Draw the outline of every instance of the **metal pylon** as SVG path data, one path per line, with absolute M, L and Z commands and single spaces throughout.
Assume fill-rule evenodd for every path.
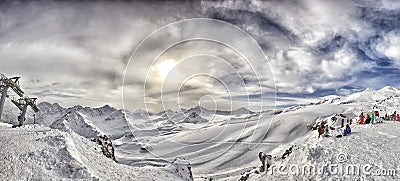
M 28 105 L 29 106 L 36 112 L 40 111 L 39 110 L 39 109 L 36 105 L 35 100 L 36 102 L 36 98 L 30 98 L 26 95 L 24 93 L 20 87 L 18 81 L 20 77 L 16 77 L 8 78 L 3 74 L 0 73 L 0 86 L 1 90 L 0 109 L 0 121 L 2 115 L 6 98 L 8 98 L 8 89 L 10 88 L 21 98 L 17 100 L 10 100 L 21 110 L 21 114 L 18 117 L 19 127 L 24 122 L 27 109 Z

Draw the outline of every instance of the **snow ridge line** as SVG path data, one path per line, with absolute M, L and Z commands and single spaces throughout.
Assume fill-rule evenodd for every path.
M 72 158 L 73 158 L 78 162 L 85 168 L 86 168 L 88 173 L 92 176 L 95 176 L 94 171 L 89 167 L 82 161 L 82 158 L 80 153 L 76 147 L 75 143 L 72 137 L 73 134 L 77 134 L 74 132 L 68 127 L 68 134 L 63 133 L 65 136 L 66 143 L 66 147 Z

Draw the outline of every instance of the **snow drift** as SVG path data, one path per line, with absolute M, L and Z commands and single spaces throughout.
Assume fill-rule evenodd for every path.
M 259 164 L 258 153 L 262 152 L 273 155 L 280 155 L 291 145 L 298 145 L 298 149 L 293 153 L 301 158 L 287 157 L 292 162 L 312 162 L 320 159 L 316 153 L 325 149 L 317 145 L 324 144 L 315 138 L 315 132 L 310 131 L 309 127 L 322 120 L 328 120 L 338 114 L 342 114 L 349 118 L 354 118 L 362 112 L 376 110 L 382 115 L 398 110 L 400 105 L 400 91 L 392 87 L 386 87 L 379 90 L 367 89 L 361 92 L 345 96 L 329 96 L 323 97 L 318 101 L 302 105 L 289 107 L 274 111 L 252 112 L 244 108 L 232 111 L 209 110 L 201 107 L 175 111 L 169 110 L 158 113 L 150 113 L 143 110 L 134 111 L 118 110 L 109 106 L 94 108 L 76 106 L 69 108 L 64 108 L 57 104 L 44 103 L 38 104 L 41 111 L 37 116 L 37 122 L 44 126 L 27 126 L 17 129 L 21 135 L 31 132 L 40 136 L 42 130 L 48 130 L 47 140 L 61 140 L 56 150 L 51 150 L 50 145 L 56 143 L 46 143 L 41 145 L 52 153 L 61 152 L 64 157 L 59 158 L 54 155 L 46 155 L 39 150 L 33 150 L 34 154 L 44 154 L 48 159 L 34 161 L 27 158 L 13 157 L 11 159 L 24 160 L 32 164 L 37 162 L 43 165 L 51 163 L 64 163 L 73 170 L 64 175 L 55 168 L 65 168 L 61 165 L 52 166 L 51 172 L 43 168 L 39 177 L 72 178 L 113 178 L 122 179 L 128 171 L 137 173 L 127 174 L 129 178 L 167 178 L 185 179 L 190 178 L 188 172 L 180 173 L 174 173 L 174 168 L 169 165 L 179 157 L 190 163 L 192 173 L 195 180 L 205 178 L 237 180 L 246 172 L 248 173 Z M 93 161 L 105 157 L 96 151 L 96 145 L 87 139 L 100 134 L 106 135 L 111 138 L 115 146 L 116 158 L 120 164 L 116 164 L 110 159 L 100 163 Z M 103 173 L 98 165 L 117 168 L 121 171 Z M 250 174 L 248 178 L 264 180 L 270 177 L 259 175 Z M 3 140 L 13 133 L 2 126 L 6 130 L 2 134 Z M 27 172 L 23 177 L 32 178 L 32 172 Z M 16 151 L 7 146 L 8 153 Z M 34 144 L 24 144 L 20 146 L 28 147 Z M 31 140 L 22 136 L 16 136 L 25 138 L 27 143 Z M 14 174 L 2 176 L 6 179 Z M 349 141 L 343 144 L 355 144 Z M 9 173 L 11 168 L 5 168 Z M 292 177 L 298 179 L 303 177 Z

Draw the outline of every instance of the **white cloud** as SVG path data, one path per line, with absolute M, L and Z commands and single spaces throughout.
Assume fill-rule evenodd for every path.
M 138 43 L 155 29 L 164 24 L 180 19 L 180 13 L 187 14 L 185 4 L 156 2 L 152 5 L 165 7 L 164 11 L 154 11 L 148 3 L 136 2 L 80 2 L 42 1 L 24 2 L 15 1 L 2 4 L 0 14 L 0 71 L 8 76 L 21 75 L 21 87 L 27 88 L 30 95 L 39 97 L 39 101 L 51 101 L 58 102 L 66 106 L 71 106 L 79 102 L 84 105 L 95 106 L 107 103 L 121 108 L 121 91 L 123 70 L 130 54 Z M 138 86 L 134 89 L 142 90 L 142 86 Z M 32 84 L 31 80 L 41 80 Z M 76 93 L 68 92 L 72 88 Z M 73 95 L 71 96 L 58 96 L 60 95 Z
M 130 94 L 140 97 L 132 100 L 132 109 L 143 107 L 143 83 L 151 61 L 146 61 L 162 51 L 168 40 L 175 40 L 192 35 L 212 34 L 210 38 L 218 38 L 229 42 L 250 58 L 250 63 L 261 76 L 252 75 L 251 68 L 239 57 L 215 44 L 208 46 L 202 45 L 188 46 L 191 50 L 176 46 L 170 55 L 178 60 L 197 53 L 206 53 L 225 58 L 232 67 L 217 61 L 191 60 L 192 66 L 179 67 L 182 76 L 201 70 L 206 70 L 212 74 L 221 76 L 235 90 L 232 94 L 239 97 L 245 92 L 256 95 L 260 93 L 256 82 L 261 84 L 266 92 L 270 92 L 274 84 L 270 70 L 274 73 L 276 84 L 280 92 L 289 93 L 313 93 L 321 89 L 334 89 L 341 86 L 350 85 L 359 79 L 356 74 L 377 64 L 359 59 L 357 52 L 353 52 L 357 42 L 368 42 L 371 36 L 379 33 L 368 20 L 361 18 L 368 9 L 393 11 L 398 9 L 398 3 L 392 0 L 372 1 L 333 1 L 329 0 L 267 1 L 254 0 L 248 1 L 226 1 L 207 1 L 184 3 L 179 1 L 173 2 L 120 2 L 93 1 L 87 2 L 49 1 L 18 2 L 6 3 L 0 7 L 0 72 L 11 76 L 17 74 L 22 76 L 23 85 L 33 91 L 42 89 L 46 91 L 37 91 L 36 96 L 42 96 L 41 101 L 51 100 L 70 106 L 80 100 L 71 98 L 80 96 L 82 104 L 95 105 L 105 102 L 118 107 L 121 103 L 120 97 L 123 71 L 130 55 L 137 44 L 156 29 L 174 21 L 195 17 L 215 17 L 229 21 L 246 31 L 262 46 L 265 54 L 270 61 L 271 68 L 263 57 L 254 54 L 259 47 L 248 46 L 246 39 L 225 29 L 219 29 L 209 25 L 199 26 L 195 24 L 186 27 L 186 32 L 179 27 L 171 28 L 169 32 L 158 37 L 144 47 L 145 51 L 135 63 L 134 71 L 129 72 L 126 88 Z M 224 100 L 225 91 L 223 87 L 208 79 L 197 79 L 191 81 L 185 88 L 189 97 L 185 98 L 187 104 L 204 94 L 213 94 L 216 101 Z M 386 34 L 375 50 L 391 59 L 400 67 L 400 33 L 393 31 Z M 150 80 L 151 86 L 146 89 L 151 95 L 157 93 L 160 81 Z M 166 85 L 166 92 L 176 92 L 177 88 L 176 84 Z M 341 37 L 343 42 L 335 46 L 334 37 Z M 244 77 L 222 75 L 234 75 L 234 69 Z M 160 98 L 153 98 L 152 103 L 156 104 L 160 102 Z M 62 95 L 73 97 L 61 99 Z M 247 87 L 242 86 L 246 80 Z
M 314 55 L 305 49 L 299 49 L 301 48 L 285 51 L 281 51 L 276 54 L 272 62 L 273 72 L 276 78 L 277 84 L 281 92 L 298 93 L 312 93 L 317 89 L 334 89 L 337 87 L 346 85 L 354 81 L 354 79 L 348 79 L 344 82 L 342 78 L 349 77 L 357 72 L 367 69 L 375 64 L 371 63 L 363 62 L 357 59 L 356 55 L 345 46 L 335 52 L 334 52 L 332 57 L 321 58 L 321 57 Z
M 332 59 L 323 59 L 321 62 L 321 68 L 323 71 L 323 75 L 324 75 L 329 78 L 334 79 L 339 79 L 347 75 L 350 75 L 357 71 L 358 71 L 359 65 L 358 67 L 359 61 L 354 54 L 345 47 L 345 48 L 338 51 L 334 53 L 334 55 Z
M 400 32 L 396 31 L 392 31 L 383 36 L 385 37 L 383 39 L 376 47 L 376 50 L 384 55 L 394 61 L 394 63 L 400 66 Z
M 268 1 L 252 0 L 251 3 L 245 3 L 234 1 L 225 1 L 221 2 L 207 1 L 202 3 L 205 12 L 209 9 L 216 8 L 212 13 L 221 14 L 216 17 L 224 17 L 229 20 L 235 18 L 235 22 L 239 21 L 241 26 L 253 36 L 262 44 L 266 44 L 265 52 L 268 58 L 271 60 L 272 68 L 279 91 L 287 93 L 312 93 L 319 89 L 335 89 L 336 87 L 348 85 L 357 81 L 352 76 L 375 65 L 375 63 L 362 60 L 357 55 L 352 44 L 361 41 L 365 41 L 371 36 L 377 33 L 369 22 L 361 18 L 362 14 L 361 8 L 369 6 L 373 7 L 377 4 L 369 5 L 364 5 L 368 2 L 346 1 L 314 0 L 290 1 Z M 234 11 L 254 12 L 254 17 L 235 15 Z M 334 37 L 340 37 L 342 41 L 340 45 L 336 45 Z M 272 32 L 267 30 L 280 31 L 281 34 Z M 327 46 L 326 50 L 320 52 L 320 48 L 324 48 Z M 258 24 L 254 22 L 261 22 Z

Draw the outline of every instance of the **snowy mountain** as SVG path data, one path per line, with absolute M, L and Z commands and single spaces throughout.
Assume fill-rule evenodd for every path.
M 62 154 L 71 155 L 65 157 L 68 161 L 51 154 L 39 162 L 45 166 L 52 159 L 64 163 L 73 169 L 66 175 L 53 171 L 41 170 L 46 174 L 39 176 L 62 178 L 116 178 L 121 179 L 119 172 L 113 173 L 100 173 L 96 165 L 101 163 L 91 163 L 86 154 L 92 154 L 89 158 L 104 157 L 96 151 L 96 147 L 89 139 L 101 134 L 109 136 L 115 147 L 115 156 L 119 164 L 108 163 L 123 170 L 131 168 L 139 173 L 145 172 L 144 176 L 134 175 L 129 178 L 153 178 L 150 172 L 156 171 L 161 174 L 155 177 L 162 180 L 167 177 L 190 180 L 192 174 L 195 180 L 208 179 L 235 180 L 244 177 L 254 180 L 314 178 L 306 176 L 290 176 L 257 174 L 255 170 L 260 163 L 258 157 L 259 151 L 273 156 L 275 164 L 313 163 L 324 160 L 321 156 L 327 157 L 335 154 L 335 150 L 346 151 L 347 146 L 355 150 L 360 150 L 352 139 L 361 141 L 365 137 L 371 136 L 372 144 L 371 152 L 364 150 L 362 155 L 352 155 L 352 159 L 362 162 L 367 162 L 366 156 L 374 154 L 382 146 L 378 139 L 373 139 L 374 134 L 385 138 L 397 140 L 399 137 L 391 133 L 397 129 L 392 123 L 384 123 L 373 125 L 353 125 L 354 134 L 339 140 L 335 138 L 318 139 L 316 131 L 310 131 L 310 127 L 323 120 L 336 127 L 338 122 L 332 122 L 332 118 L 342 115 L 349 119 L 355 119 L 362 112 L 379 111 L 380 115 L 400 110 L 400 91 L 392 87 L 385 87 L 379 90 L 368 89 L 346 96 L 326 96 L 317 101 L 304 105 L 293 106 L 279 110 L 256 113 L 244 108 L 232 111 L 211 110 L 197 106 L 197 107 L 175 111 L 169 110 L 158 113 L 149 113 L 144 110 L 133 111 L 118 110 L 109 106 L 95 108 L 76 106 L 69 108 L 64 108 L 58 104 L 42 103 L 38 105 L 41 111 L 36 117 L 36 122 L 41 125 L 28 125 L 17 129 L 15 134 L 7 125 L 0 128 L 4 130 L 1 139 L 10 139 L 8 135 L 31 133 L 37 136 L 49 132 L 45 142 L 34 141 L 49 151 L 54 140 L 61 139 L 59 147 L 68 149 Z M 170 170 L 181 168 L 182 164 L 171 167 L 171 163 L 176 162 L 177 158 L 184 160 L 186 166 L 190 165 L 192 173 L 185 171 L 180 174 Z M 387 164 L 397 168 L 398 165 L 393 163 L 386 157 L 379 161 L 374 157 L 377 162 L 368 162 L 373 163 Z M 72 146 L 71 139 L 76 145 L 87 145 L 77 152 Z M 293 148 L 286 159 L 278 159 L 289 148 Z M 7 147 L 5 151 L 12 153 L 12 147 Z M 21 146 L 28 147 L 32 145 L 27 142 Z M 316 178 L 323 179 L 328 179 L 323 175 Z M 41 150 L 36 150 L 31 154 L 36 154 Z M 52 165 L 54 169 L 62 166 Z M 6 116 L 10 120 L 15 116 Z M 34 164 L 34 160 L 27 161 Z M 11 175 L 0 176 L 6 178 Z M 380 177 L 372 177 L 379 180 Z M 14 114 L 7 111 L 9 115 Z
M 122 110 L 118 110 L 107 105 L 99 108 L 92 108 L 88 107 L 76 106 L 69 108 L 62 108 L 59 104 L 41 103 L 37 105 L 41 111 L 37 116 L 37 122 L 43 125 L 48 126 L 52 128 L 64 130 L 70 129 L 76 133 L 87 138 L 91 138 L 95 136 L 100 134 L 104 135 L 108 135 L 114 139 L 120 138 L 126 134 L 128 134 L 131 132 L 128 125 L 126 120 L 125 115 Z
M 375 90 L 370 88 L 368 88 L 361 92 L 350 95 L 345 98 L 344 98 L 342 102 L 362 102 L 366 103 L 375 102 L 386 100 L 392 97 L 398 97 L 400 92 L 399 90 L 393 87 L 387 86 L 379 90 Z
M 232 114 L 237 115 L 249 114 L 253 114 L 255 113 L 245 108 L 240 108 L 234 111 L 232 111 Z

